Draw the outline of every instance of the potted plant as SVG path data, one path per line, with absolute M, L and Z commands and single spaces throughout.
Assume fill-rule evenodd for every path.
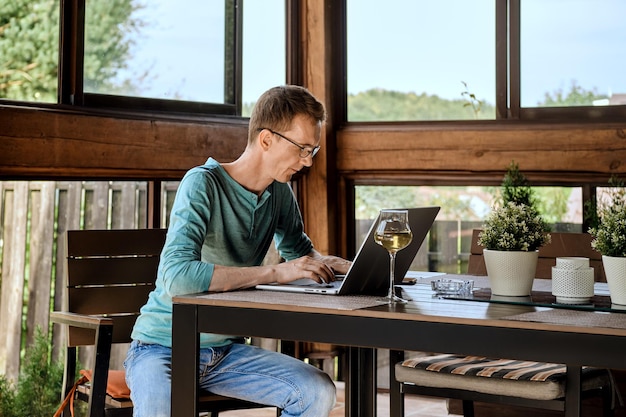
M 517 165 L 513 161 L 507 170 L 502 188 L 503 201 L 501 206 L 493 210 L 485 221 L 479 234 L 478 243 L 485 248 L 483 254 L 487 271 L 491 285 L 492 294 L 503 296 L 526 296 L 530 295 L 535 275 L 539 248 L 550 242 L 549 226 L 543 219 L 535 207 L 532 191 L 524 175 L 520 173 Z
M 589 232 L 593 237 L 591 244 L 594 249 L 602 254 L 603 265 L 612 303 L 626 306 L 626 190 L 621 182 L 613 177 L 609 183 L 611 187 L 607 200 L 598 205 L 596 226 L 590 228 Z
M 489 250 L 504 251 L 514 251 L 535 252 L 544 245 L 550 242 L 549 226 L 532 206 L 509 201 L 509 202 L 491 212 L 482 227 L 479 237 L 478 243 Z

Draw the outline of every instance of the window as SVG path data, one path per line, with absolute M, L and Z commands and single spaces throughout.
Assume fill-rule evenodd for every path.
M 347 0 L 347 85 L 349 121 L 417 121 L 495 119 L 578 119 L 616 121 L 626 117 L 626 80 L 622 75 L 626 60 L 626 33 L 622 30 L 620 17 L 626 15 L 626 3 L 615 0 L 585 0 L 544 2 L 540 0 L 448 0 L 437 2 L 418 2 L 407 0 L 393 0 L 382 3 L 374 0 Z
M 481 228 L 482 224 L 500 197 L 500 187 L 469 186 L 377 186 L 362 185 L 355 187 L 355 240 L 358 248 L 366 235 L 370 226 L 382 208 L 427 206 L 436 205 L 442 207 L 430 232 L 411 266 L 411 270 L 425 270 L 452 273 L 466 273 L 470 249 L 472 230 Z M 537 201 L 537 207 L 544 219 L 552 225 L 552 230 L 556 232 L 582 232 L 583 214 L 582 187 L 548 187 L 540 186 L 532 188 Z
M 284 0 L 252 1 L 243 6 L 241 0 L 183 0 L 176 2 L 161 0 L 142 2 L 130 0 L 81 0 L 63 2 L 62 10 L 58 0 L 15 0 L 2 9 L 0 16 L 0 99 L 48 103 L 68 104 L 133 110 L 161 110 L 177 112 L 199 112 L 203 114 L 241 114 L 247 117 L 257 97 L 267 88 L 286 83 L 286 4 Z M 59 74 L 59 43 L 64 44 L 63 73 Z M 59 26 L 63 40 L 59 41 Z
M 226 43 L 225 36 L 226 11 L 224 2 L 207 2 L 194 0 L 164 1 L 151 1 L 137 7 L 136 2 L 87 0 L 86 5 L 84 83 L 84 92 L 159 99 L 219 103 L 229 103 L 225 89 L 226 71 L 234 69 L 225 66 Z
M 262 1 L 246 1 L 243 13 L 243 36 L 242 89 L 242 116 L 250 116 L 252 108 L 258 97 L 269 88 L 286 83 L 286 21 L 285 0 L 264 0 Z M 272 23 L 268 25 L 268 19 Z
M 241 11 L 238 0 L 222 0 L 207 3 L 199 0 L 183 0 L 176 2 L 160 0 L 139 5 L 131 0 L 118 0 L 111 2 L 86 0 L 84 22 L 80 15 L 73 16 L 69 5 L 62 29 L 62 36 L 71 39 L 75 35 L 71 30 L 72 22 L 77 21 L 78 47 L 73 49 L 68 41 L 61 43 L 69 46 L 63 51 L 65 67 L 73 67 L 72 54 L 76 49 L 75 76 L 69 68 L 62 75 L 61 99 L 63 103 L 108 108 L 181 112 L 197 112 L 207 114 L 238 114 L 241 104 Z M 79 40 L 84 31 L 84 54 L 81 53 Z
M 395 0 L 383 2 L 372 0 L 347 0 L 347 46 L 348 120 L 353 121 L 369 121 L 495 119 L 495 56 L 494 49 L 495 17 L 493 0 L 468 1 L 464 0 L 431 1 Z
M 626 14 L 626 3 L 616 0 L 589 1 L 585 0 L 547 2 L 539 0 L 524 0 L 521 5 L 521 107 L 600 106 L 626 104 L 626 79 L 623 75 L 623 69 L 626 64 L 626 33 L 623 29 L 623 18 Z
M 138 2 L 131 0 L 74 0 L 60 4 L 59 0 L 14 0 L 0 11 L 0 55 L 4 58 L 0 64 L 0 99 L 67 104 L 92 107 L 183 112 L 200 112 L 204 114 L 240 114 L 242 95 L 242 6 L 240 0 L 195 0 Z M 247 9 L 246 38 L 245 98 L 250 101 L 268 86 L 285 83 L 285 0 L 272 0 L 265 2 L 251 2 Z M 265 16 L 273 16 L 271 30 L 267 27 Z M 63 47 L 59 63 L 59 44 Z

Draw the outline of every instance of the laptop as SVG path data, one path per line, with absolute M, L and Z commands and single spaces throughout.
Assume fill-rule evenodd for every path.
M 372 224 L 367 235 L 358 251 L 350 268 L 344 276 L 337 276 L 337 281 L 326 284 L 321 284 L 309 279 L 303 279 L 284 284 L 277 283 L 257 285 L 255 289 L 291 292 L 323 294 L 332 295 L 385 295 L 389 288 L 389 252 L 374 241 L 375 230 L 378 222 L 378 217 Z M 409 224 L 413 234 L 413 239 L 408 246 L 397 252 L 395 268 L 395 284 L 401 284 L 415 257 L 434 221 L 440 209 L 436 206 L 408 208 Z

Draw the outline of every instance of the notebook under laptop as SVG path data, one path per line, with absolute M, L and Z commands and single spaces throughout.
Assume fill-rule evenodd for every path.
M 338 295 L 358 294 L 369 295 L 383 295 L 387 293 L 389 286 L 389 253 L 374 241 L 374 233 L 379 219 L 375 219 L 368 233 L 355 257 L 351 267 L 343 278 L 329 284 L 319 284 L 307 279 L 294 281 L 287 284 L 270 284 L 256 285 L 257 289 L 280 291 Z M 397 252 L 395 270 L 396 285 L 401 283 L 432 225 L 441 207 L 432 206 L 407 209 L 409 213 L 409 222 L 413 235 L 412 242 L 405 248 Z

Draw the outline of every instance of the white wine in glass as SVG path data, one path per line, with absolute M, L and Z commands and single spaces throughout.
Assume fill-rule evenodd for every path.
M 391 304 L 396 303 L 406 303 L 406 301 L 395 294 L 395 263 L 396 253 L 410 244 L 413 237 L 408 220 L 408 210 L 389 210 L 381 210 L 378 223 L 374 237 L 376 243 L 380 245 L 388 251 L 390 256 L 390 271 L 389 276 L 390 282 L 388 294 L 385 298 L 380 299 L 379 301 Z

